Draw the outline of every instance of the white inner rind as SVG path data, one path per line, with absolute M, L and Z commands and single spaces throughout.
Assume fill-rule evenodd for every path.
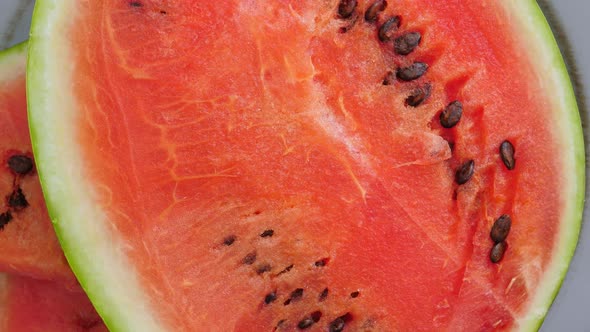
M 126 255 L 126 244 L 118 235 L 99 204 L 86 175 L 82 173 L 84 169 L 81 151 L 76 139 L 78 135 L 77 119 L 81 111 L 76 108 L 75 98 L 72 92 L 74 67 L 68 37 L 78 1 L 66 0 L 39 0 L 36 4 L 31 32 L 27 78 L 28 106 L 33 148 L 35 153 L 39 175 L 51 218 L 70 265 L 110 330 L 135 331 L 163 331 L 167 330 L 159 320 L 159 316 L 152 306 L 148 297 L 138 281 L 138 274 Z
M 68 36 L 77 0 L 37 0 L 31 34 L 31 44 L 27 81 L 31 133 L 41 181 L 51 217 L 70 264 L 99 312 L 111 330 L 141 331 L 166 331 L 164 323 L 158 320 L 158 315 L 138 281 L 138 275 L 125 254 L 125 244 L 94 199 L 93 189 L 80 171 L 84 168 L 80 148 L 76 143 L 78 110 L 71 90 L 74 68 L 71 60 Z M 569 78 L 559 50 L 543 14 L 534 0 L 510 1 L 500 1 L 516 21 L 512 23 L 519 34 L 527 36 L 527 49 L 539 71 L 540 83 L 552 98 L 557 138 L 561 146 L 560 157 L 564 159 L 563 182 L 563 217 L 553 261 L 549 265 L 528 309 L 522 317 L 517 317 L 517 329 L 534 330 L 540 325 L 563 279 L 576 246 L 582 216 L 584 189 L 584 157 L 583 138 L 578 110 Z
M 500 1 L 515 20 L 510 22 L 520 36 L 527 36 L 522 39 L 537 71 L 538 83 L 551 99 L 553 123 L 556 127 L 554 135 L 559 145 L 560 157 L 563 166 L 562 173 L 561 201 L 558 206 L 562 207 L 561 225 L 555 244 L 555 250 L 539 284 L 536 288 L 534 296 L 522 317 L 516 317 L 518 329 L 524 331 L 537 330 L 542 323 L 546 314 L 562 283 L 575 250 L 579 235 L 583 211 L 585 184 L 585 160 L 584 143 L 580 117 L 575 95 L 564 61 L 550 27 L 540 8 L 535 0 L 517 1 Z

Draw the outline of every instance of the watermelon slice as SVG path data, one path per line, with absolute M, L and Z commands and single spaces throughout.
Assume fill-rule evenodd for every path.
M 27 120 L 25 85 L 26 42 L 0 53 L 0 132 L 2 136 L 0 140 L 0 196 L 0 249 L 0 271 L 17 273 L 43 279 L 57 279 L 75 281 L 73 276 L 57 240 L 49 218 L 34 165 Z
M 451 331 L 530 330 L 539 326 L 559 287 L 575 247 L 581 219 L 584 182 L 584 150 L 579 115 L 568 75 L 551 31 L 535 1 L 332 0 L 264 1 L 112 1 L 38 0 L 34 15 L 28 73 L 31 126 L 35 154 L 51 217 L 73 269 L 108 326 L 114 330 L 145 331 L 171 330 L 240 331 L 326 330 L 331 331 Z

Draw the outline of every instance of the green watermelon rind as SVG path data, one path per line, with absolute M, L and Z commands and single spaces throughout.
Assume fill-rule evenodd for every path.
M 67 37 L 77 0 L 38 0 L 34 11 L 30 43 L 27 77 L 29 120 L 34 151 L 38 165 L 39 175 L 46 199 L 50 216 L 70 265 L 107 325 L 113 331 L 165 331 L 165 322 L 157 321 L 158 313 L 142 291 L 136 271 L 121 252 L 127 249 L 113 228 L 108 228 L 104 211 L 100 210 L 93 199 L 92 187 L 84 181 L 84 174 L 80 174 L 81 156 L 79 147 L 74 141 L 76 128 L 66 125 L 75 122 L 75 109 L 69 87 L 74 69 L 68 59 L 70 50 Z M 539 328 L 563 281 L 575 250 L 582 220 L 585 185 L 585 164 L 584 143 L 579 112 L 569 75 L 558 46 L 547 21 L 536 1 L 502 1 L 510 13 L 519 19 L 520 34 L 529 36 L 527 42 L 534 61 L 543 70 L 540 74 L 556 97 L 552 100 L 555 104 L 556 139 L 561 141 L 565 172 L 564 214 L 559 236 L 555 245 L 556 252 L 529 308 L 523 316 L 517 318 L 520 330 L 535 330 Z M 101 285 L 108 285 L 109 291 L 102 290 Z

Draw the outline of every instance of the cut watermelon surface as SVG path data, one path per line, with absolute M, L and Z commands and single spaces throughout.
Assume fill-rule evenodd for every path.
M 143 331 L 284 331 L 292 330 L 345 331 L 460 331 L 529 330 L 538 328 L 562 280 L 577 242 L 583 201 L 584 175 L 583 141 L 576 102 L 563 61 L 545 20 L 535 1 L 310 1 L 111 1 L 93 2 L 39 0 L 35 9 L 28 74 L 28 93 L 34 150 L 51 217 L 72 267 L 108 326 L 114 330 Z
M 0 52 L 0 134 L 0 156 L 2 164 L 0 168 L 0 250 L 0 270 L 27 275 L 37 278 L 69 280 L 73 282 L 73 277 L 56 237 L 48 215 L 34 164 L 27 119 L 25 84 L 26 44 L 21 44 L 6 51 Z

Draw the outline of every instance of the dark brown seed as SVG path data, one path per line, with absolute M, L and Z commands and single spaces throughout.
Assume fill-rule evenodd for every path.
M 263 274 L 267 272 L 270 272 L 272 269 L 271 265 L 267 263 L 265 263 L 260 265 L 256 268 L 256 271 L 258 275 L 259 275 Z
M 4 213 L 0 214 L 0 230 L 3 230 L 6 225 L 13 219 L 12 215 L 9 210 Z
M 142 7 L 142 3 L 138 1 L 131 1 L 130 4 L 131 7 Z
M 445 128 L 451 128 L 455 126 L 460 121 L 462 114 L 463 110 L 463 106 L 461 102 L 456 100 L 452 102 L 441 112 L 440 117 L 440 121 L 441 125 Z
M 269 229 L 267 230 L 266 230 L 260 234 L 260 237 L 264 237 L 262 238 L 268 237 L 272 237 L 274 234 L 274 230 L 270 229 Z
M 360 294 L 360 292 L 359 291 L 355 291 L 350 294 L 351 298 L 357 298 Z
M 351 17 L 355 10 L 357 5 L 357 0 L 340 0 L 340 2 L 338 8 L 338 14 L 339 18 L 344 19 Z
M 411 91 L 410 95 L 406 98 L 405 102 L 407 106 L 416 107 L 420 105 L 429 98 L 431 93 L 432 87 L 430 83 L 426 83 L 426 84 Z
M 474 173 L 475 165 L 474 160 L 470 160 L 466 162 L 456 171 L 455 178 L 456 182 L 460 185 L 464 184 L 470 180 Z
M 379 28 L 378 35 L 380 41 L 385 42 L 390 41 L 393 37 L 394 33 L 396 32 L 399 27 L 401 22 L 401 18 L 399 16 L 395 16 L 390 18 Z
M 330 323 L 329 328 L 329 332 L 342 332 L 345 326 L 345 321 L 342 317 L 338 317 Z
M 503 163 L 504 163 L 508 170 L 513 170 L 515 167 L 515 159 L 514 154 L 515 152 L 514 147 L 510 141 L 506 140 L 501 143 L 499 150 Z
M 328 295 L 329 291 L 328 288 L 325 288 L 320 294 L 318 299 L 320 302 L 326 299 Z
M 315 262 L 314 265 L 317 267 L 322 267 L 327 265 L 329 261 L 329 258 L 324 258 L 322 259 L 321 259 Z
M 223 241 L 223 244 L 227 246 L 231 246 L 236 240 L 237 239 L 235 235 L 230 235 L 226 237 L 225 237 Z
M 267 304 L 269 304 L 275 301 L 277 298 L 276 292 L 271 292 L 265 296 L 264 302 Z
M 389 71 L 388 71 L 385 76 L 382 83 L 384 85 L 390 85 L 394 83 L 395 81 L 395 75 L 393 72 Z
M 242 263 L 246 265 L 252 265 L 256 260 L 257 256 L 256 252 L 252 252 L 248 254 L 242 259 Z
M 30 157 L 23 155 L 12 155 L 8 160 L 8 165 L 11 170 L 15 173 L 21 175 L 25 175 L 31 172 L 33 168 L 33 161 Z
M 399 68 L 396 73 L 397 78 L 403 81 L 412 81 L 417 79 L 423 76 L 426 72 L 428 68 L 428 64 L 421 62 L 416 62 L 406 67 Z
M 507 247 L 507 244 L 504 240 L 503 242 L 497 243 L 493 246 L 490 252 L 490 259 L 492 263 L 497 263 L 501 261 L 503 257 Z
M 384 0 L 377 0 L 370 6 L 368 8 L 365 13 L 365 21 L 371 23 L 375 22 L 377 19 L 379 11 L 380 12 L 386 9 L 388 3 Z
M 320 320 L 322 316 L 322 312 L 320 311 L 315 311 L 311 313 L 310 316 L 313 320 L 313 321 L 317 323 Z
M 288 266 L 279 272 L 278 272 L 276 276 L 279 276 L 290 271 L 294 266 L 293 264 L 292 264 Z
M 419 44 L 421 40 L 421 34 L 418 32 L 409 32 L 397 37 L 394 41 L 394 50 L 396 54 L 403 55 L 407 55 L 414 51 L 414 50 Z
M 491 239 L 496 243 L 504 242 L 508 236 L 511 226 L 511 219 L 509 215 L 504 214 L 497 219 L 494 223 L 491 230 L 490 235 Z
M 293 300 L 297 300 L 301 298 L 303 295 L 304 290 L 301 288 L 297 288 L 290 294 L 290 298 Z
M 297 326 L 298 328 L 302 330 L 310 328 L 315 322 L 314 321 L 311 317 L 307 317 L 299 322 Z
M 29 206 L 29 204 L 24 194 L 23 193 L 21 188 L 16 188 L 18 189 L 14 190 L 8 198 L 8 206 L 16 210 L 20 210 L 25 208 Z

